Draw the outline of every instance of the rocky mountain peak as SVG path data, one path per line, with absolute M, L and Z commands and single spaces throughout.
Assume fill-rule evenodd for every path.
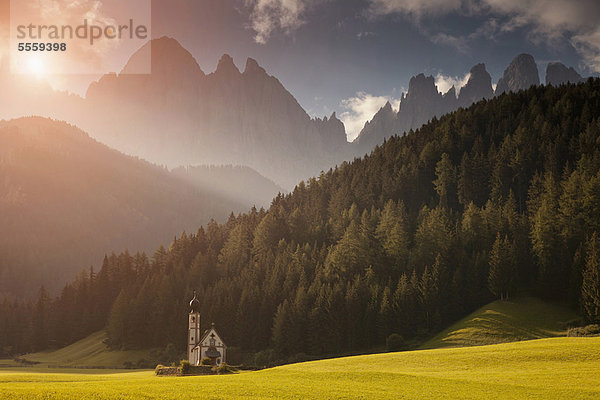
M 360 148 L 359 152 L 362 151 L 366 153 L 373 147 L 381 142 L 386 138 L 395 133 L 397 129 L 397 114 L 393 109 L 391 104 L 388 100 L 385 105 L 378 110 L 371 120 L 366 122 L 360 134 L 354 141 Z
M 559 62 L 552 62 L 547 65 L 546 74 L 546 84 L 549 85 L 560 86 L 558 85 L 569 83 L 577 83 L 583 80 L 580 74 L 572 67 L 567 67 L 563 64 Z
M 149 41 L 132 55 L 123 69 L 120 74 L 136 74 L 146 69 L 145 67 L 150 59 L 151 65 L 151 75 L 160 77 L 171 76 L 176 76 L 180 78 L 189 78 L 195 75 L 204 75 L 204 74 L 194 57 L 176 40 L 166 36 Z
M 442 96 L 447 101 L 452 100 L 456 100 L 457 95 L 456 94 L 456 89 L 454 85 Z
M 245 69 L 243 73 L 245 75 L 252 74 L 256 74 L 267 75 L 266 70 L 260 66 L 256 60 L 252 58 L 248 58 L 246 64 Z
M 412 77 L 409 82 L 409 87 L 408 92 L 406 96 L 408 98 L 425 98 L 439 95 L 433 76 L 425 76 L 422 72 L 416 76 Z
M 458 97 L 459 106 L 466 107 L 485 98 L 490 98 L 494 95 L 492 87 L 490 74 L 486 71 L 485 64 L 481 63 L 472 67 L 470 71 L 470 75 L 466 85 L 461 90 Z
M 239 75 L 240 72 L 234 62 L 233 58 L 228 54 L 224 54 L 219 61 L 216 69 L 215 74 L 234 75 Z
M 537 66 L 533 57 L 529 54 L 521 54 L 514 58 L 504 72 L 503 76 L 498 82 L 496 89 L 496 95 L 511 91 L 525 90 L 534 85 L 539 85 L 540 83 Z

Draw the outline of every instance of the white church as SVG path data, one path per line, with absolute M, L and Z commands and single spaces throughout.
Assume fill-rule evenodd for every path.
M 202 333 L 200 329 L 200 303 L 194 291 L 194 296 L 190 303 L 189 324 L 188 359 L 191 365 L 197 366 L 201 364 L 202 360 L 206 358 L 210 359 L 212 365 L 220 365 L 226 362 L 226 345 L 220 337 L 215 328 L 213 322 L 211 328 Z

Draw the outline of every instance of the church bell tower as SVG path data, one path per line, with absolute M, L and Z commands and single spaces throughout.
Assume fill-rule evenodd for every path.
M 188 361 L 193 365 L 197 365 L 200 361 L 199 357 L 199 353 L 200 349 L 197 346 L 200 341 L 200 303 L 196 296 L 196 292 L 194 292 L 194 298 L 189 302 L 190 308 L 189 316 L 188 345 Z

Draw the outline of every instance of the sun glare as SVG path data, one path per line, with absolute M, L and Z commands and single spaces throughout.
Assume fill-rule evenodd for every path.
M 41 78 L 46 75 L 46 67 L 44 62 L 41 58 L 37 57 L 31 57 L 27 62 L 27 73 L 32 75 L 38 78 Z

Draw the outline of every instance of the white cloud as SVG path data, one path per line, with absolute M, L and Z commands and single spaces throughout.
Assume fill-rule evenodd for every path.
M 376 14 L 383 15 L 397 13 L 409 14 L 418 17 L 425 15 L 438 15 L 453 11 L 461 7 L 462 0 L 371 0 L 371 11 Z
M 437 44 L 445 45 L 453 47 L 462 53 L 468 53 L 468 46 L 464 37 L 460 36 L 454 36 L 444 33 L 439 33 L 434 35 L 428 35 L 430 40 L 434 43 Z
M 429 34 L 430 40 L 455 47 L 465 45 L 464 41 L 480 36 L 495 38 L 499 34 L 520 29 L 528 29 L 528 38 L 536 44 L 545 43 L 552 45 L 559 43 L 571 44 L 579 53 L 592 71 L 600 72 L 600 29 L 597 24 L 600 19 L 600 1 L 594 0 L 567 1 L 563 0 L 369 0 L 371 15 L 378 16 L 392 14 L 399 14 L 411 17 L 415 24 L 421 24 L 421 19 L 453 13 L 469 16 L 476 15 L 490 17 L 473 34 L 465 38 L 452 36 L 447 33 Z
M 582 56 L 587 66 L 592 70 L 596 72 L 600 72 L 600 27 L 593 31 L 576 35 L 571 38 L 571 42 L 573 45 Z
M 435 78 L 435 83 L 438 89 L 442 93 L 446 93 L 453 85 L 456 90 L 456 95 L 459 95 L 460 89 L 466 85 L 470 77 L 470 73 L 468 73 L 462 77 L 458 77 L 446 76 L 440 73 L 438 73 Z
M 369 37 L 376 36 L 376 34 L 375 32 L 367 31 L 360 31 L 356 36 L 358 40 L 361 40 Z
M 321 3 L 328 0 L 245 0 L 245 4 L 250 10 L 250 27 L 255 33 L 254 39 L 257 43 L 264 44 L 268 41 L 272 33 L 277 30 L 281 30 L 287 33 L 294 31 L 305 23 L 304 14 L 313 6 L 318 3 Z
M 380 108 L 384 106 L 389 101 L 395 111 L 399 109 L 400 100 L 389 96 L 376 96 L 363 92 L 357 92 L 354 97 L 342 100 L 341 104 L 343 111 L 339 117 L 342 122 L 344 123 L 349 141 L 353 140 L 357 137 L 367 121 L 371 120 Z
M 104 13 L 102 1 L 94 0 L 80 0 L 76 1 L 62 0 L 40 0 L 36 2 L 31 2 L 31 6 L 35 9 L 32 11 L 39 13 L 43 21 L 51 21 L 56 25 L 62 25 L 79 26 L 85 19 L 91 25 L 96 25 L 104 28 L 109 25 L 115 26 L 118 22 Z M 118 39 L 111 42 L 104 40 L 98 40 L 94 46 L 83 45 L 79 45 L 81 51 L 88 54 L 102 55 L 111 48 L 115 47 Z M 72 43 L 78 43 L 77 40 Z

